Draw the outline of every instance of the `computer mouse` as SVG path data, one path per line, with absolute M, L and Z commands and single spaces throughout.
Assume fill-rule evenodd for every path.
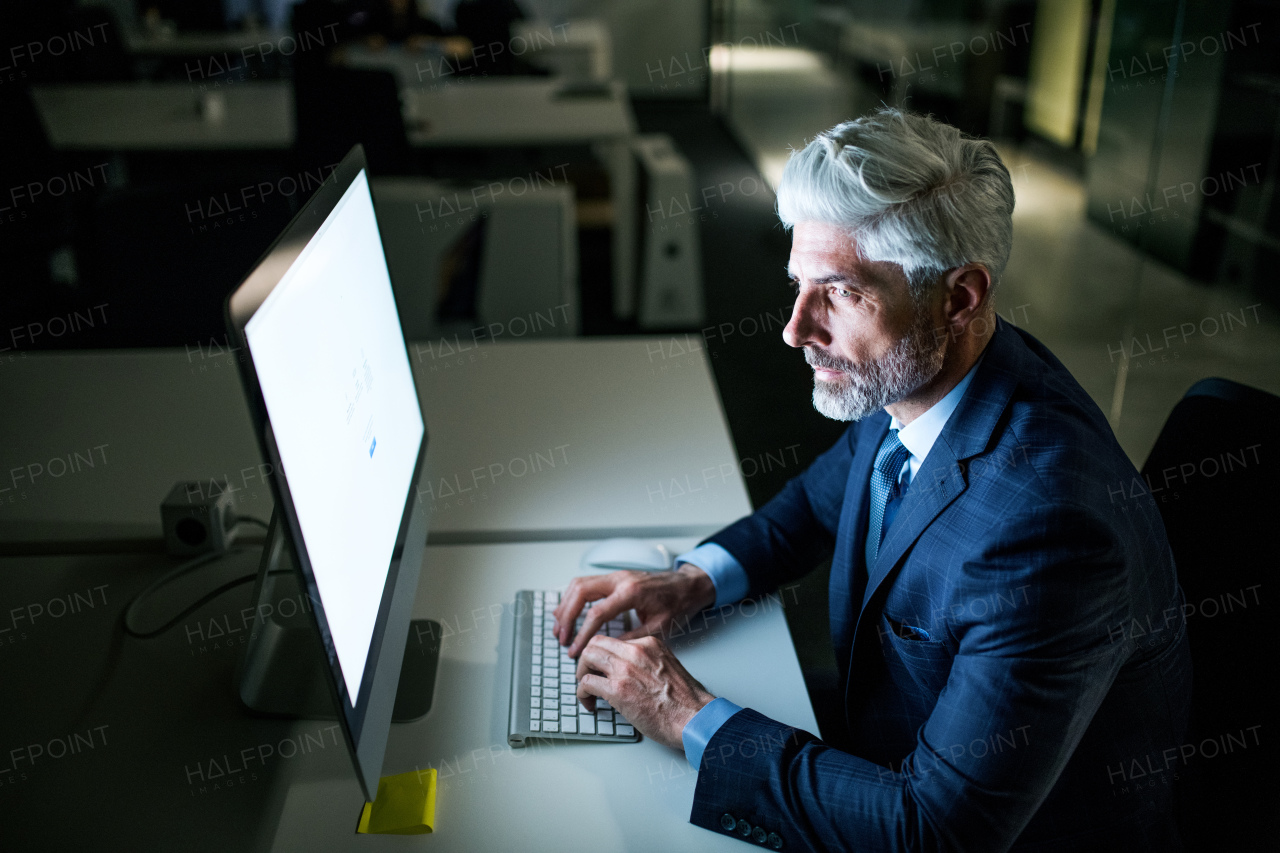
M 612 570 L 622 569 L 656 571 L 669 570 L 672 566 L 673 556 L 669 550 L 660 544 L 654 544 L 633 538 L 611 538 L 597 543 L 585 552 L 582 559 L 583 568 L 607 569 Z

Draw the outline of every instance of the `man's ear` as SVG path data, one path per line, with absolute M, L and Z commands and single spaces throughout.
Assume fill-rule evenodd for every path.
M 985 318 L 989 308 L 989 293 L 991 285 L 991 278 L 988 270 L 981 264 L 968 264 L 946 272 L 944 281 L 946 296 L 944 307 L 944 320 L 954 336 L 962 335 L 974 320 L 980 317 Z

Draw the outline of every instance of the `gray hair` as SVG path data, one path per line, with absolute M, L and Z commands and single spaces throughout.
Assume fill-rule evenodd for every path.
M 942 272 L 974 262 L 987 268 L 994 287 L 1005 267 L 1011 250 L 1014 195 L 1009 173 L 991 142 L 966 136 L 956 128 L 928 117 L 893 108 L 885 108 L 825 131 L 788 159 L 777 193 L 777 213 L 788 230 L 798 222 L 815 221 L 846 227 L 866 260 L 899 263 L 910 284 L 913 297 L 920 298 Z

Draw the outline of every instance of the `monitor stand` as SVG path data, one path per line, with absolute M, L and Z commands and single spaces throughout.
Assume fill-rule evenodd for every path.
M 329 686 L 326 655 L 310 609 L 310 598 L 305 591 L 292 545 L 282 526 L 277 511 L 273 511 L 254 589 L 252 630 L 237 673 L 241 702 L 251 710 L 265 715 L 323 720 L 338 719 L 336 701 Z M 430 620 L 412 620 L 409 630 L 393 713 L 392 722 L 411 722 L 424 716 L 430 709 L 439 657 L 441 624 Z

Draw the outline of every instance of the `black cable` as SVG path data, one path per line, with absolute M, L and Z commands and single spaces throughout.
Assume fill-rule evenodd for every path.
M 150 631 L 140 631 L 132 625 L 132 616 L 137 605 L 156 590 L 188 572 L 221 558 L 229 554 L 249 550 L 244 547 L 234 547 L 227 551 L 203 554 L 174 568 L 134 596 L 126 607 L 120 619 L 120 631 L 113 630 L 103 670 L 99 678 L 90 690 L 82 706 L 76 727 L 87 718 L 94 705 L 105 690 L 119 663 L 126 637 L 131 636 L 141 639 L 150 639 L 170 629 L 181 620 L 218 595 L 257 577 L 257 573 L 242 576 L 219 587 L 158 628 Z M 270 575 L 286 570 L 271 570 Z
M 225 583 L 204 595 L 158 628 L 143 631 L 135 626 L 133 616 L 138 605 L 156 591 L 195 569 L 231 554 L 250 550 L 243 547 L 233 547 L 227 551 L 204 554 L 174 568 L 134 596 L 124 610 L 122 624 L 125 633 L 138 639 L 150 639 L 163 633 L 216 597 L 242 584 L 255 580 L 259 576 L 257 572 L 246 574 Z M 269 570 L 269 574 L 287 573 L 288 569 Z M 257 519 L 241 518 L 237 521 L 250 521 L 265 525 Z
M 150 631 L 142 632 L 132 627 L 129 622 L 129 612 L 132 608 L 132 603 L 126 611 L 125 618 L 123 623 L 125 632 L 131 636 L 141 639 L 150 639 L 166 631 L 213 599 L 225 592 L 245 583 L 256 580 L 258 573 L 254 572 L 226 582 L 203 596 L 160 627 Z M 269 570 L 271 575 L 289 573 L 288 569 Z

